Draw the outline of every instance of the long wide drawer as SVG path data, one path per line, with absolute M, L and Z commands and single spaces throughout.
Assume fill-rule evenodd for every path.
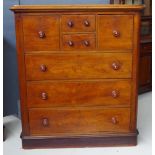
M 84 108 L 86 109 L 31 109 L 29 110 L 30 132 L 31 135 L 43 135 L 41 136 L 48 135 L 63 135 L 67 134 L 71 135 L 78 134 L 89 134 L 107 132 L 105 131 L 112 132 L 128 132 L 129 130 L 130 118 L 130 109 L 128 108 L 105 108 L 107 109 L 97 108 L 90 109 Z
M 89 106 L 100 105 L 104 106 L 109 105 L 119 105 L 128 106 L 130 105 L 131 89 L 131 80 L 106 80 L 94 81 L 90 80 L 92 81 L 61 81 L 39 82 L 28 82 L 27 85 L 27 101 L 28 107 L 32 108 L 41 107 L 45 107 L 64 106 Z
M 96 79 L 107 78 L 131 78 L 132 70 L 132 53 L 89 53 L 70 54 L 64 53 L 66 54 L 40 54 L 34 55 L 36 54 L 30 54 L 25 56 L 26 72 L 26 79 L 29 80 L 41 80 L 60 79 L 93 79 L 98 78 Z

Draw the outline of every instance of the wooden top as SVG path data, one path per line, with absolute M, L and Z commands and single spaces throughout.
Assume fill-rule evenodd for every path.
M 88 11 L 97 10 L 106 11 L 110 11 L 108 10 L 115 11 L 140 11 L 144 9 L 146 7 L 143 5 L 133 5 L 111 4 L 86 4 L 82 5 L 78 4 L 73 4 L 69 5 L 14 5 L 9 9 L 15 12 L 41 12 L 63 11 L 79 10 Z

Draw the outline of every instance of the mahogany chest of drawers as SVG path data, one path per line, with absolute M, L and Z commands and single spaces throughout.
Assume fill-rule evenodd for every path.
M 103 146 L 108 146 L 137 145 L 137 140 L 136 120 L 137 112 L 137 77 L 138 69 L 140 12 L 144 7 L 136 4 L 135 6 L 129 5 L 50 5 L 46 6 L 14 6 L 10 9 L 15 12 L 16 34 L 19 73 L 22 120 L 22 137 L 23 148 L 68 147 Z

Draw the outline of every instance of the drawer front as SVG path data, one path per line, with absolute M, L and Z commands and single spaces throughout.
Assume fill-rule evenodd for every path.
M 96 46 L 96 41 L 95 34 L 72 34 L 67 35 L 63 35 L 62 38 L 62 49 L 66 51 L 76 50 L 80 51 L 78 50 L 95 50 Z
M 86 109 L 33 109 L 29 111 L 30 133 L 32 135 L 43 135 L 41 136 L 48 135 L 62 135 L 69 134 L 67 135 L 85 134 L 89 135 L 87 134 L 99 133 L 108 131 L 109 132 L 129 132 L 130 114 L 130 109 L 128 108 L 115 108 L 117 109 L 110 108 L 104 109 L 100 108 L 96 108 L 90 109 L 84 108 Z
M 53 15 L 38 16 L 40 15 L 36 16 L 23 16 L 23 24 L 24 40 L 24 44 L 25 52 L 30 51 L 36 51 L 59 50 L 59 16 Z
M 130 105 L 131 87 L 131 80 L 123 80 L 125 81 L 117 80 L 105 80 L 103 81 L 61 81 L 39 82 L 28 82 L 27 85 L 27 101 L 28 107 L 32 108 L 39 107 L 44 107 L 65 106 L 85 106 L 104 105 L 102 106 L 109 105 L 119 105 L 128 106 Z
M 94 32 L 96 28 L 95 23 L 96 23 L 95 19 L 95 15 L 62 15 L 61 22 L 62 31 L 65 32 Z
M 40 55 L 42 54 L 34 55 L 26 55 L 25 57 L 26 71 L 26 79 L 29 80 L 41 80 L 60 79 L 79 79 L 98 78 L 96 79 L 105 78 L 131 78 L 132 68 L 132 53 L 100 53 L 94 53 L 88 54 L 84 53 L 86 54 L 54 54 Z
M 131 15 L 99 15 L 98 18 L 98 48 L 101 49 L 113 50 L 122 49 L 132 49 L 133 33 L 133 16 Z

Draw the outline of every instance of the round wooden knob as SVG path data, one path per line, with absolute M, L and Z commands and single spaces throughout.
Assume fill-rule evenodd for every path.
M 113 31 L 113 36 L 115 37 L 119 37 L 120 36 L 120 32 L 116 30 Z
M 89 41 L 85 40 L 84 43 L 85 46 L 89 46 L 89 44 L 90 46 Z
M 42 121 L 42 125 L 45 127 L 49 125 L 49 122 L 48 118 L 43 118 Z
M 46 65 L 42 64 L 41 66 L 40 64 L 40 69 L 42 72 L 46 72 L 47 68 Z
M 71 46 L 75 45 L 74 44 L 72 41 L 68 41 L 68 45 Z
M 47 100 L 48 98 L 48 96 L 46 92 L 42 92 L 41 95 L 41 99 L 43 100 Z
M 69 27 L 73 27 L 74 25 L 75 24 L 71 21 L 70 21 L 67 23 Z
M 86 27 L 90 26 L 90 25 L 89 21 L 85 20 L 84 23 L 84 24 Z
M 119 91 L 117 90 L 113 90 L 111 93 L 111 94 L 113 98 L 117 98 L 119 95 Z
M 114 62 L 112 63 L 112 67 L 114 70 L 118 70 L 120 68 L 120 64 L 118 62 Z
M 117 121 L 116 117 L 112 117 L 111 120 L 113 124 L 117 124 L 118 121 Z
M 43 31 L 39 31 L 38 33 L 40 38 L 44 38 L 45 37 L 45 33 Z

